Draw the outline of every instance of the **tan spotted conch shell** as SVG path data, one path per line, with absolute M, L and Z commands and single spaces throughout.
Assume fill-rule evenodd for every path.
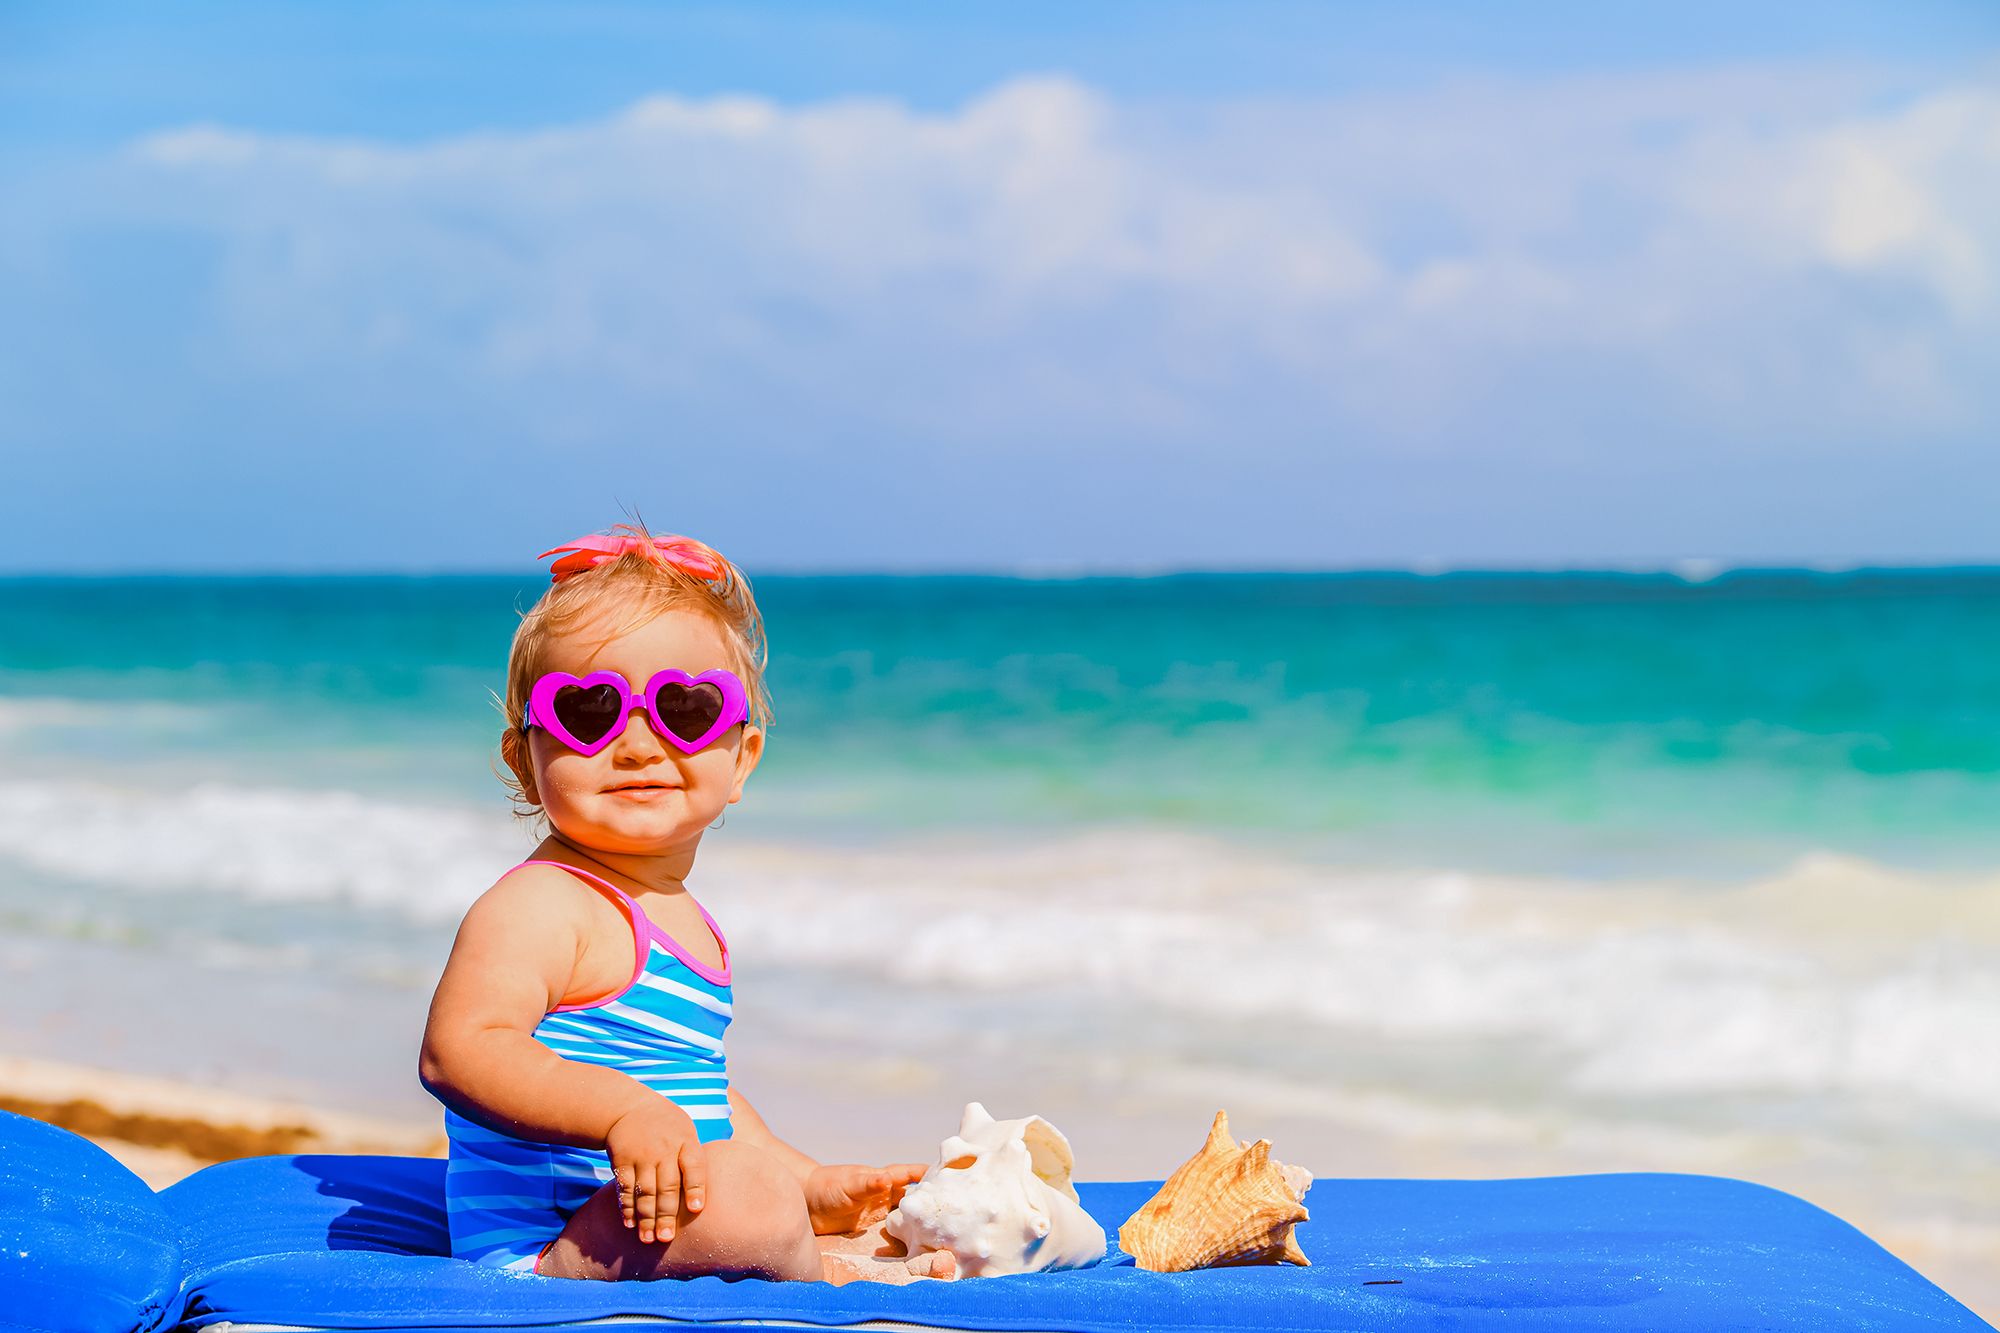
M 1231 1137 L 1225 1110 L 1217 1112 L 1204 1147 L 1165 1181 L 1160 1191 L 1125 1222 L 1118 1232 L 1119 1245 L 1143 1270 L 1175 1272 L 1216 1265 L 1288 1262 L 1309 1267 L 1309 1262 L 1293 1235 L 1293 1227 L 1310 1216 L 1301 1202 L 1313 1179 L 1309 1170 L 1271 1161 L 1269 1139 L 1241 1145 Z

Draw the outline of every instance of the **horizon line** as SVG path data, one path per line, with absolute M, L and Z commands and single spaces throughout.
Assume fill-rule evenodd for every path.
M 1174 565 L 1133 562 L 1047 561 L 919 566 L 830 566 L 770 565 L 758 569 L 751 578 L 918 578 L 965 577 L 1044 581 L 1168 578 L 1194 576 L 1298 576 L 1439 578 L 1466 575 L 1591 575 L 1633 577 L 1666 576 L 1694 585 L 1740 574 L 1838 576 L 1877 573 L 2000 573 L 2000 556 L 1956 560 L 1904 559 L 1824 559 L 1730 560 L 1702 557 L 1643 560 L 1570 561 L 1421 559 L 1403 563 Z M 0 570 L 0 581 L 52 580 L 403 578 L 538 578 L 546 569 L 512 570 L 413 565 L 396 567 L 299 568 L 188 567 L 143 569 L 54 567 Z

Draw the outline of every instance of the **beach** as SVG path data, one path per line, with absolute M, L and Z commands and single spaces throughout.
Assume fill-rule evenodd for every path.
M 749 922 L 795 920 L 805 909 L 798 881 L 840 855 L 889 902 L 922 900 L 906 883 L 934 869 L 936 853 L 764 846 L 715 855 L 711 904 L 731 935 L 740 1004 L 729 1042 L 731 1076 L 780 1135 L 824 1161 L 930 1161 L 970 1099 L 1003 1116 L 1043 1114 L 1070 1138 L 1084 1179 L 1162 1179 L 1199 1144 L 1213 1110 L 1226 1108 L 1239 1135 L 1272 1138 L 1278 1157 L 1310 1167 L 1322 1181 L 1311 1203 L 1336 1208 L 1340 1177 L 1486 1178 L 1638 1171 L 1718 1174 L 1781 1188 L 1842 1217 L 1990 1320 L 2000 1313 L 1999 1164 L 1977 1121 L 1936 1120 L 1932 1137 L 1900 1136 L 1877 1098 L 1806 1125 L 1795 1100 L 1741 1097 L 1720 1114 L 1685 1096 L 1554 1098 L 1525 1081 L 1509 1095 L 1474 1043 L 1459 1042 L 1470 1092 L 1393 1066 L 1392 1042 L 1317 1043 L 1276 1004 L 1256 1022 L 1200 1031 L 1185 1022 L 1099 1016 L 1121 1038 L 1086 1044 L 1062 1036 L 1095 1025 L 1077 991 L 1035 993 L 1025 954 L 1008 954 L 1010 921 L 947 912 L 902 931 L 898 954 L 871 969 L 904 976 L 899 985 L 858 982 L 866 970 L 786 963 L 787 945 Z M 189 968 L 125 939 L 0 943 L 0 974 L 22 1003 L 0 1049 L 0 1106 L 63 1124 L 99 1142 L 158 1188 L 210 1159 L 263 1152 L 350 1151 L 434 1154 L 442 1149 L 438 1108 L 417 1084 L 414 1061 L 429 993 L 421 975 L 378 970 L 374 984 L 359 988 L 283 965 Z M 1415 918 L 1453 917 L 1483 938 L 1511 932 L 1563 951 L 1596 950 L 1629 969 L 1629 941 L 1699 927 L 1704 914 L 1664 892 L 1640 918 L 1630 890 L 1614 929 L 1547 887 L 1444 884 L 1404 898 L 1410 919 L 1379 923 L 1382 936 L 1415 935 Z M 1033 879 L 1039 855 L 1083 867 L 1106 857 L 1103 840 L 987 858 L 988 882 Z M 1896 918 L 1866 916 L 1866 892 L 1848 906 L 1879 947 L 1896 948 L 1895 931 L 1922 940 L 1948 923 L 1917 916 L 1905 891 Z M 973 984 L 938 985 L 937 974 L 971 932 L 986 936 L 988 957 L 1007 962 Z M 1201 855 L 1196 842 L 1160 846 L 1143 873 L 1162 887 Z M 107 976 L 128 996 L 173 995 L 173 1004 L 128 1004 L 113 1021 L 89 1008 Z M 1781 891 L 1739 893 L 1735 914 L 1785 920 Z M 1278 890 L 1260 910 L 1240 889 L 1254 866 L 1233 864 L 1238 913 L 1283 917 Z M 884 907 L 881 899 L 847 918 L 859 955 Z M 1010 906 L 1013 928 L 1054 915 L 1023 889 Z M 105 1068 L 65 1063 L 83 1029 Z M 1970 911 L 1950 925 L 1979 932 L 2000 919 Z M 952 857 L 969 880 L 974 854 L 963 846 Z M 1081 968 L 1081 954 L 1056 949 L 1065 967 Z M 1962 908 L 1973 894 L 1938 900 Z
M 778 1133 L 824 1161 L 931 1160 L 967 1101 L 1056 1123 L 1088 1179 L 1160 1179 L 1196 1149 L 1215 1110 L 1325 1180 L 1312 1206 L 1336 1208 L 1341 1177 L 1483 1178 L 1637 1170 L 1720 1174 L 1783 1189 L 1843 1217 L 1991 1320 L 2000 1301 L 2000 832 L 1989 815 L 2000 801 L 2000 574 L 1935 570 L 1829 576 L 1797 571 L 1692 579 L 1672 575 L 1262 576 L 1142 579 L 806 578 L 762 581 L 777 716 L 764 764 L 703 848 L 690 886 L 730 939 L 735 991 L 729 1070 Z M 538 830 L 510 814 L 492 770 L 507 636 L 534 586 L 504 579 L 0 579 L 0 979 L 12 1001 L 0 1037 L 0 1104 L 77 1126 L 160 1183 L 211 1157 L 247 1151 L 435 1150 L 440 1112 L 415 1077 L 424 1012 L 466 906 L 536 845 Z
M 18 1057 L 0 1057 L 0 1110 L 55 1124 L 100 1146 L 157 1191 L 210 1164 L 247 1157 L 299 1153 L 347 1153 L 438 1156 L 445 1150 L 442 1138 L 433 1128 L 331 1111 L 289 1100 L 221 1091 L 192 1084 Z
M 28 2 L 0 21 L 0 291 L 0 980 L 0 1108 L 82 1134 L 159 1189 L 221 1162 L 279 1154 L 444 1154 L 446 1112 L 418 1076 L 428 1012 L 464 929 L 439 1032 L 501 1012 L 616 1101 L 628 1073 L 712 1124 L 739 1093 L 782 1138 L 829 1164 L 933 1162 L 968 1106 L 1056 1126 L 1087 1183 L 1162 1180 L 1197 1151 L 1215 1117 L 1315 1176 L 1312 1220 L 1372 1221 L 1413 1271 L 1362 1281 L 1353 1309 L 1644 1320 L 1671 1287 L 1697 1308 L 1879 1326 L 1897 1270 L 1821 1277 L 1776 1240 L 1867 1237 L 2000 1328 L 2000 358 L 2000 2 L 1741 6 L 642 4 L 83 6 Z M 518 1259 L 543 1153 L 503 1141 L 452 1179 L 462 1245 Z M 47 1204 L 100 1231 L 122 1177 L 100 1196 L 33 1179 L 36 1232 L 8 1251 L 57 1307 L 73 1292 Z M 462 1137 L 555 1134 L 568 1082 L 516 1117 L 506 1057 L 450 1115 Z M 1536 1201 L 1633 1200 L 1604 1246 Z M 1454 1198 L 1499 1219 L 1472 1252 L 1446 1251 Z M 172 1257 L 137 1196 L 130 1277 Z M 447 1034 L 429 1066 L 455 1089 L 470 1053 Z M 1417 1182 L 1589 1178 L 1463 1192 Z M 554 1201 L 591 1172 L 554 1162 Z

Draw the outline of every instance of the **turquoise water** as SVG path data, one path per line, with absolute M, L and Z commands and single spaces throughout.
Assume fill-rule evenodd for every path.
M 742 970 L 730 1061 L 760 1088 L 796 1076 L 795 1125 L 838 1103 L 861 1125 L 905 1125 L 916 1155 L 975 1097 L 1059 1123 L 1101 1172 L 1163 1173 L 1218 1104 L 1320 1169 L 1413 1173 L 1687 1170 L 1759 1178 L 1970 1255 L 1989 1243 L 2000 1194 L 2000 818 L 2000 570 L 1820 574 L 1187 576 L 1139 579 L 767 578 L 757 582 L 772 644 L 773 739 L 745 800 L 704 843 L 691 885 L 725 928 Z M 533 845 L 494 776 L 504 653 L 538 582 L 501 578 L 0 580 L 0 968 L 13 998 L 0 1049 L 189 1076 L 418 1116 L 433 1112 L 413 1073 L 425 1006 L 464 908 Z
M 768 679 L 778 719 L 745 826 L 862 840 L 922 829 L 1174 824 L 1241 833 L 1320 853 L 1576 870 L 1744 868 L 1818 848 L 1925 866 L 1989 864 L 2000 844 L 2000 570 L 1735 573 L 1695 584 L 1667 574 L 1199 575 L 1135 579 L 765 578 L 756 583 L 774 649 Z M 66 769 L 103 765 L 377 793 L 494 799 L 495 690 L 516 616 L 540 585 L 512 578 L 0 580 L 0 707 L 13 701 L 9 744 Z

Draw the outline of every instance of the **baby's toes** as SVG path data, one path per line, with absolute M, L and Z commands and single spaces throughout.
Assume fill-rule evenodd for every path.
M 833 1285 L 840 1286 L 856 1281 L 873 1279 L 875 1266 L 860 1256 L 836 1252 L 822 1252 L 822 1281 Z
M 957 1261 L 954 1252 L 947 1250 L 938 1250 L 916 1255 L 905 1261 L 907 1269 L 918 1276 L 950 1281 L 959 1277 Z

